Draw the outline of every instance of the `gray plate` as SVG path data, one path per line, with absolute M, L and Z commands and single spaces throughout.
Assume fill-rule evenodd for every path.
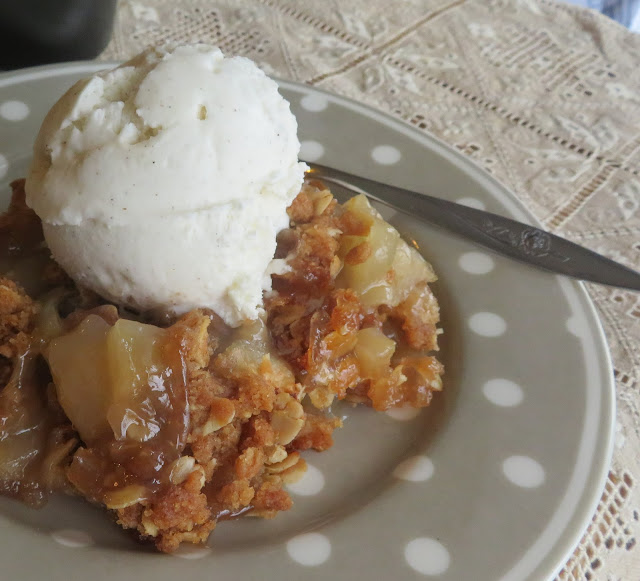
M 188 575 L 220 581 L 243 579 L 351 579 L 356 576 L 376 580 L 436 578 L 446 581 L 544 580 L 558 571 L 586 527 L 602 491 L 610 457 L 614 416 L 614 388 L 606 344 L 594 309 L 581 285 L 479 251 L 471 245 L 402 215 L 386 215 L 420 249 L 441 275 L 436 290 L 442 304 L 444 329 L 442 352 L 447 369 L 444 393 L 423 413 L 378 414 L 368 409 L 340 408 L 347 419 L 330 452 L 306 455 L 313 468 L 294 492 L 295 508 L 271 521 L 249 519 L 223 524 L 213 533 L 209 547 L 180 551 L 181 558 L 159 555 L 132 541 L 96 509 L 74 499 L 57 499 L 39 512 L 5 499 L 0 500 L 0 556 L 4 579 L 112 579 L 126 571 L 127 578 L 160 581 Z M 509 192 L 455 151 L 397 121 L 348 100 L 284 81 L 281 87 L 299 121 L 302 157 L 453 200 L 463 199 L 525 222 L 535 220 Z M 33 139 L 48 108 L 77 79 L 99 69 L 101 65 L 81 63 L 26 70 L 0 76 L 0 187 L 6 197 L 10 180 L 25 174 Z

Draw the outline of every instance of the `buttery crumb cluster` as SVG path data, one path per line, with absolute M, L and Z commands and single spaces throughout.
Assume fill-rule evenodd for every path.
M 52 491 L 65 491 L 106 507 L 121 526 L 169 553 L 183 542 L 204 543 L 218 522 L 243 515 L 270 518 L 293 504 L 284 486 L 299 479 L 307 469 L 301 451 L 327 451 L 340 421 L 329 410 L 335 399 L 370 405 L 378 411 L 401 405 L 424 407 L 441 387 L 442 364 L 431 354 L 437 350 L 439 308 L 429 286 L 436 278 L 429 264 L 359 196 L 340 206 L 321 182 L 307 183 L 288 210 L 292 226 L 279 234 L 277 258 L 287 258 L 287 272 L 273 276 L 273 290 L 265 296 L 263 317 L 233 330 L 211 311 L 195 309 L 175 321 L 160 317 L 144 321 L 75 286 L 47 255 L 38 219 L 24 204 L 23 182 L 17 181 L 10 210 L 0 220 L 1 259 L 7 275 L 0 284 L 0 492 L 39 507 Z M 37 271 L 36 283 L 21 276 L 26 262 Z

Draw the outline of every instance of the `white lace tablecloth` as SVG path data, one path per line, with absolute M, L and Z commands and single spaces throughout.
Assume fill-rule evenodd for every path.
M 112 41 L 100 58 L 122 61 L 150 44 L 166 40 L 182 42 L 200 40 L 216 44 L 227 53 L 244 55 L 256 61 L 269 74 L 310 84 L 349 97 L 400 118 L 458 148 L 512 190 L 550 230 L 640 270 L 640 37 L 595 12 L 546 0 L 299 0 L 120 0 Z M 588 286 L 608 336 L 615 369 L 618 412 L 614 458 L 599 509 L 577 550 L 557 579 L 561 580 L 640 581 L 640 314 L 640 294 L 592 285 Z

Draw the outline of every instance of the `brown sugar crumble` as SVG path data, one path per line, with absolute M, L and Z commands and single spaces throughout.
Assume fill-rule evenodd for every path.
M 331 403 L 340 399 L 382 410 L 401 405 L 427 407 L 434 392 L 441 391 L 443 367 L 433 354 L 437 350 L 439 307 L 428 285 L 436 280 L 432 268 L 359 196 L 340 206 L 322 182 L 307 182 L 289 208 L 290 227 L 279 234 L 276 258 L 287 259 L 287 272 L 272 276 L 273 290 L 264 295 L 264 317 L 232 330 L 214 312 L 194 309 L 177 319 L 142 320 L 75 286 L 47 254 L 39 221 L 24 203 L 24 181 L 15 181 L 10 209 L 0 219 L 0 258 L 5 274 L 0 280 L 0 493 L 40 507 L 52 492 L 62 491 L 106 507 L 123 529 L 130 529 L 165 553 L 174 551 L 182 543 L 204 543 L 220 521 L 245 515 L 271 518 L 293 505 L 285 486 L 301 478 L 307 467 L 301 451 L 328 451 L 341 420 L 331 414 Z M 23 277 L 20 265 L 27 260 L 36 271 L 37 285 Z

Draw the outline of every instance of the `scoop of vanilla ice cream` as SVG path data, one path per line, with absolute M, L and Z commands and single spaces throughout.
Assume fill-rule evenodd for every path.
M 277 233 L 289 225 L 286 209 L 301 187 L 305 166 L 298 162 L 297 122 L 275 84 L 253 62 L 241 57 L 225 58 L 219 49 L 205 45 L 152 48 L 121 66 L 77 83 L 57 102 L 46 117 L 34 146 L 34 157 L 26 182 L 27 203 L 43 221 L 44 235 L 54 257 L 75 281 L 110 300 L 138 309 L 165 309 L 178 314 L 197 307 L 212 308 L 232 327 L 259 316 L 263 290 L 270 289 L 270 273 L 283 266 L 273 259 Z

